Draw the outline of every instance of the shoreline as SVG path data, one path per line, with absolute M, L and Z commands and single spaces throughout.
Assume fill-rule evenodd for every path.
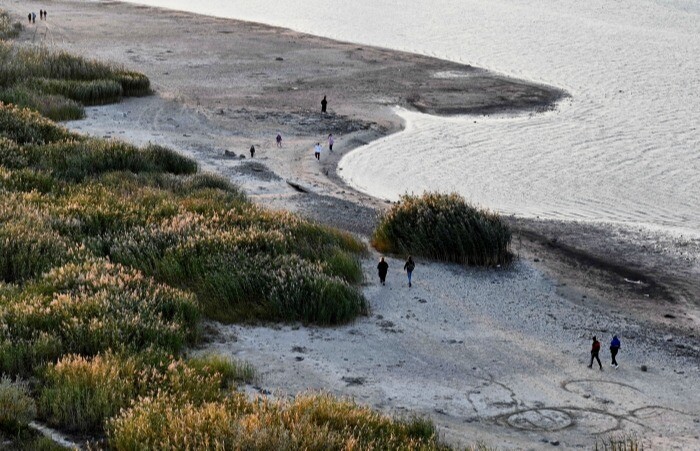
M 389 204 L 349 188 L 335 170 L 342 155 L 367 142 L 401 130 L 402 123 L 390 110 L 402 96 L 401 85 L 390 86 L 394 95 L 376 101 L 393 66 L 418 64 L 411 86 L 427 73 L 456 65 L 431 58 L 338 42 L 263 25 L 113 2 L 92 4 L 56 1 L 44 37 L 51 36 L 56 47 L 145 70 L 156 88 L 156 95 L 110 106 L 86 108 L 87 119 L 68 124 L 73 130 L 126 140 L 139 145 L 154 140 L 192 156 L 205 169 L 212 170 L 238 183 L 253 200 L 270 208 L 291 210 L 368 238 L 377 214 Z M 513 250 L 519 257 L 511 270 L 490 272 L 429 262 L 423 264 L 437 283 L 421 282 L 407 312 L 406 295 L 397 288 L 384 295 L 375 288 L 370 260 L 365 261 L 366 291 L 376 313 L 338 331 L 281 327 L 311 351 L 319 351 L 327 337 L 331 345 L 364 336 L 380 340 L 378 348 L 403 349 L 409 328 L 424 300 L 444 315 L 448 310 L 468 317 L 472 310 L 460 311 L 451 301 L 457 298 L 483 314 L 518 318 L 519 310 L 492 310 L 480 301 L 502 297 L 522 309 L 537 309 L 538 297 L 523 302 L 504 291 L 489 291 L 484 285 L 520 287 L 521 277 L 535 279 L 525 290 L 551 296 L 564 306 L 554 316 L 565 319 L 570 310 L 580 319 L 590 310 L 597 312 L 603 324 L 586 324 L 585 332 L 609 330 L 618 322 L 633 331 L 641 349 L 631 359 L 644 361 L 647 350 L 673 364 L 700 357 L 700 315 L 698 309 L 700 243 L 662 242 L 651 254 L 646 246 L 659 244 L 659 237 L 646 237 L 608 225 L 516 218 L 508 218 L 514 230 Z M 380 409 L 400 414 L 407 406 L 436 420 L 442 431 L 458 442 L 465 433 L 494 438 L 503 433 L 503 415 L 537 403 L 529 397 L 527 384 L 507 383 L 520 400 L 515 406 L 496 392 L 479 401 L 491 407 L 466 415 L 463 406 L 429 408 L 430 398 L 414 404 L 412 390 L 400 391 L 413 372 L 428 371 L 420 364 L 396 381 L 390 372 L 379 374 L 397 386 L 352 385 L 339 389 L 333 376 L 343 364 L 326 355 L 310 357 L 324 369 L 294 369 L 316 383 L 339 394 L 352 394 Z M 241 357 L 258 348 L 268 386 L 285 383 L 290 344 L 281 339 L 276 349 L 264 345 L 278 329 L 222 326 L 219 335 L 244 340 L 250 347 L 234 348 L 231 340 L 208 346 Z M 426 331 L 410 344 L 443 343 L 425 351 L 444 355 L 441 365 L 456 357 L 439 348 L 463 332 L 459 320 L 441 333 L 441 316 L 423 309 L 426 325 L 434 326 L 437 337 Z M 472 354 L 479 367 L 491 367 L 491 378 L 473 373 L 470 387 L 490 380 L 490 390 L 512 377 L 488 362 L 490 357 L 465 345 L 457 355 Z M 333 157 L 324 152 L 321 165 L 311 159 L 311 146 L 330 129 L 339 132 Z M 498 339 L 514 346 L 520 336 L 539 337 L 539 329 L 511 322 L 499 331 Z M 335 85 L 353 86 L 354 100 L 348 92 L 331 97 L 331 115 L 318 113 L 319 92 L 331 92 Z M 464 332 L 473 340 L 492 336 L 488 322 L 469 318 L 471 331 Z M 540 437 L 515 429 L 507 434 L 513 446 L 537 443 Z M 448 307 L 433 300 L 444 298 L 439 289 L 453 284 L 478 293 L 471 298 L 456 292 L 446 299 Z M 408 347 L 403 355 L 396 350 L 376 349 L 374 356 L 398 364 L 413 353 Z M 259 149 L 254 160 L 223 156 L 225 149 L 246 156 L 251 142 Z M 418 374 L 419 379 L 442 388 L 442 376 Z M 550 321 L 541 311 L 533 321 L 546 331 Z M 473 370 L 461 364 L 449 372 L 449 379 Z M 30 6 L 16 0 L 6 7 L 11 13 Z M 685 248 L 697 258 L 684 262 L 676 250 Z M 276 150 L 273 136 L 282 130 L 284 148 Z M 693 387 L 699 378 L 692 368 L 684 367 Z M 566 362 L 562 369 L 571 379 L 578 369 Z M 592 428 L 570 432 L 566 440 L 573 445 L 577 435 Z M 576 339 L 564 328 L 556 333 L 567 340 Z M 126 30 L 132 33 L 125 40 L 109 44 Z M 544 356 L 547 350 L 532 342 L 536 355 Z M 370 375 L 372 363 L 355 361 Z M 508 360 L 507 346 L 498 346 L 500 356 Z M 560 395 L 551 392 L 544 405 L 550 405 Z M 565 353 L 575 354 L 577 345 L 564 345 Z M 289 185 L 288 180 L 303 186 L 303 194 Z M 655 385 L 627 373 L 643 386 Z M 357 85 L 345 85 L 351 77 L 362 82 Z M 612 319 L 604 317 L 612 310 L 621 312 Z M 287 382 L 287 390 L 293 392 L 298 384 Z M 221 44 L 224 53 L 209 54 Z M 541 378 L 555 377 L 555 373 L 542 373 Z M 127 24 L 143 19 L 130 30 Z M 537 388 L 543 381 L 531 380 Z

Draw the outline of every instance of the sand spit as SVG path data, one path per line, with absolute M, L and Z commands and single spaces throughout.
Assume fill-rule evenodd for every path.
M 259 386 L 247 389 L 282 396 L 313 388 L 351 397 L 389 413 L 429 415 L 452 444 L 469 444 L 481 440 L 503 448 L 590 447 L 597 437 L 612 432 L 634 433 L 660 448 L 700 449 L 700 326 L 697 245 L 695 241 L 661 241 L 657 235 L 609 226 L 513 219 L 517 258 L 512 267 L 482 270 L 419 261 L 412 290 L 405 286 L 400 260 L 391 258 L 389 285 L 380 287 L 374 275 L 377 254 L 365 259 L 365 293 L 372 306 L 372 315 L 340 328 L 319 328 L 296 325 L 248 326 L 211 324 L 212 337 L 201 352 L 218 351 L 251 361 L 263 375 Z M 522 83 L 473 68 L 431 58 L 327 40 L 267 26 L 110 2 L 52 1 L 49 21 L 27 28 L 20 40 L 115 62 L 145 72 L 153 82 L 157 95 L 105 107 L 88 108 L 86 120 L 69 123 L 70 128 L 97 136 L 168 145 L 196 158 L 204 169 L 220 173 L 241 185 L 254 200 L 271 208 L 289 209 L 367 237 L 386 203 L 346 188 L 335 173 L 338 160 L 345 152 L 401 129 L 402 123 L 390 110 L 394 105 L 440 114 L 550 108 L 564 93 L 556 89 Z M 622 338 L 621 368 L 612 370 L 603 351 L 604 371 L 586 368 L 590 335 L 599 335 L 606 345 L 614 332 Z M 312 159 L 312 144 L 325 141 L 329 132 L 336 136 L 335 153 L 324 153 L 320 163 Z M 45 6 L 41 3 L 12 1 L 2 6 L 19 17 Z M 329 115 L 318 112 L 322 95 L 329 96 Z M 252 162 L 247 151 L 252 143 L 258 151 Z M 284 137 L 281 150 L 273 140 L 278 132 Z M 499 97 L 506 85 L 511 96 Z

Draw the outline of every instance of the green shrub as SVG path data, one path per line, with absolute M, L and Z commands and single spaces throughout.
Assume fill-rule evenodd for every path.
M 13 140 L 1 135 L 0 136 L 0 165 L 10 168 L 23 168 L 29 165 L 29 160 L 27 152 Z
M 0 10 L 0 40 L 9 39 L 17 37 L 20 33 L 23 27 L 21 23 L 17 22 L 13 22 L 8 13 L 4 11 Z
M 154 151 L 153 146 L 142 149 L 122 141 L 90 138 L 81 140 L 69 140 L 34 146 L 29 149 L 31 164 L 43 170 L 50 171 L 58 178 L 75 182 L 81 182 L 86 178 L 113 171 L 148 172 L 168 172 L 176 174 L 189 173 L 196 171 L 196 162 L 182 156 L 171 150 L 160 147 Z
M 11 103 L 21 107 L 25 107 L 35 111 L 52 120 L 59 121 L 82 119 L 85 115 L 83 106 L 77 102 L 60 95 L 42 94 L 19 85 L 3 91 L 0 89 L 0 101 L 6 103 Z
M 79 136 L 70 132 L 66 129 L 57 125 L 50 120 L 33 111 L 10 104 L 5 104 L 0 101 L 0 136 L 3 136 L 21 145 L 29 143 L 43 144 L 48 143 L 71 139 L 80 140 Z
M 32 421 L 36 415 L 36 407 L 33 399 L 30 397 L 28 388 L 26 384 L 20 381 L 13 382 L 7 375 L 0 376 L 0 430 L 12 433 L 27 427 L 28 423 Z
M 215 360 L 185 361 L 157 353 L 130 355 L 119 355 L 109 352 L 90 358 L 73 355 L 65 356 L 55 364 L 49 365 L 43 374 L 44 385 L 39 402 L 40 412 L 53 425 L 72 431 L 89 431 L 102 429 L 104 421 L 128 406 L 139 396 L 155 396 L 160 393 L 169 393 L 178 397 L 179 401 L 199 404 L 223 399 L 223 390 L 229 377 L 233 377 L 236 370 L 231 362 L 219 359 Z
M 372 236 L 372 243 L 380 252 L 417 255 L 433 259 L 470 265 L 493 266 L 509 262 L 512 256 L 509 251 L 511 233 L 508 227 L 497 214 L 471 207 L 460 195 L 427 193 L 419 197 L 403 195 L 400 203 L 392 207 L 381 219 Z
M 137 97 L 149 95 L 151 94 L 150 81 L 145 75 L 137 72 L 129 71 L 118 71 L 114 76 L 115 80 L 121 84 L 125 96 L 130 96 Z
M 95 355 L 108 349 L 125 349 L 131 353 L 155 347 L 176 354 L 187 344 L 196 340 L 199 312 L 192 296 L 175 289 L 155 283 L 134 270 L 100 260 L 78 264 L 70 264 L 52 269 L 37 282 L 27 285 L 19 295 L 7 297 L 0 304 L 0 371 L 12 374 L 31 374 L 38 365 L 55 360 L 62 354 L 74 353 L 86 356 Z
M 161 172 L 164 172 L 178 175 L 193 174 L 197 173 L 197 163 L 190 158 L 186 157 L 171 149 L 162 146 L 150 144 L 143 149 L 145 155 L 145 159 Z
M 216 373 L 221 374 L 224 387 L 228 387 L 236 383 L 254 383 L 258 378 L 256 372 L 253 366 L 246 362 L 240 361 L 220 355 L 214 354 L 206 354 L 189 358 L 186 362 L 187 366 L 195 369 L 203 374 L 212 373 Z
M 22 196 L 8 193 L 4 193 L 4 199 L 0 200 L 0 219 L 7 218 L 0 223 L 0 280 L 8 282 L 21 282 L 37 276 L 55 266 L 66 262 L 76 255 L 78 251 L 76 246 L 56 232 L 51 229 L 48 217 L 30 206 L 20 204 L 24 198 L 35 197 L 36 193 L 32 193 Z M 27 216 L 10 216 L 11 212 L 22 212 Z M 12 200 L 18 201 L 17 205 L 9 205 Z
M 107 79 L 89 80 L 77 80 L 55 79 L 38 78 L 27 82 L 36 91 L 46 94 L 60 95 L 86 105 L 100 105 L 119 102 L 124 94 L 120 83 L 114 80 Z
M 35 171 L 30 169 L 7 170 L 0 166 L 0 190 L 13 191 L 25 191 L 23 192 L 37 191 L 41 193 L 47 193 L 52 191 L 59 185 L 56 180 L 47 173 Z M 3 157 L 0 154 L 0 159 Z

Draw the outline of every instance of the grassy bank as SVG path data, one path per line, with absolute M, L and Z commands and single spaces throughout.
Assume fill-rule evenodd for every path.
M 286 449 L 441 449 L 433 425 L 423 420 L 394 420 L 348 401 L 307 394 L 290 401 L 252 400 L 236 391 L 237 385 L 258 379 L 250 365 L 222 356 L 188 357 L 188 348 L 200 339 L 201 318 L 227 321 L 291 321 L 326 325 L 343 323 L 368 312 L 366 301 L 357 288 L 363 277 L 358 257 L 367 249 L 349 234 L 313 223 L 289 213 L 268 211 L 253 205 L 237 188 L 218 176 L 200 173 L 195 162 L 161 146 L 136 147 L 122 142 L 84 137 L 62 128 L 39 113 L 59 119 L 75 118 L 84 105 L 118 101 L 122 96 L 146 94 L 149 82 L 142 75 L 62 53 L 51 53 L 0 42 L 0 98 L 11 102 L 0 102 L 0 376 L 0 437 L 19 449 L 53 449 L 52 444 L 29 433 L 28 422 L 37 419 L 58 429 L 96 439 L 95 448 L 124 449 L 202 449 L 216 443 L 259 450 L 284 445 Z
M 150 91 L 150 80 L 142 74 L 127 71 L 119 67 L 71 55 L 64 52 L 55 52 L 39 47 L 21 47 L 9 41 L 0 40 L 0 101 L 30 108 L 53 120 L 70 120 L 84 117 L 84 105 L 99 105 L 121 101 L 122 97 L 148 95 Z M 4 34 L 10 36 L 10 31 Z
M 372 243 L 380 252 L 419 256 L 442 261 L 454 262 L 467 265 L 494 266 L 509 262 L 511 258 L 509 250 L 511 239 L 511 233 L 508 227 L 497 214 L 478 209 L 470 205 L 459 195 L 450 194 L 427 193 L 421 196 L 402 196 L 401 201 L 390 209 L 381 219 L 372 237 Z
M 185 349 L 199 339 L 199 319 L 299 321 L 322 324 L 343 323 L 367 311 L 366 302 L 355 286 L 363 278 L 357 256 L 365 251 L 363 245 L 346 233 L 308 222 L 290 213 L 266 211 L 250 203 L 238 189 L 219 177 L 199 173 L 195 163 L 161 146 L 136 147 L 121 142 L 82 137 L 66 130 L 33 111 L 0 103 L 0 373 L 4 374 L 0 396 L 4 413 L 0 428 L 8 436 L 22 436 L 29 421 L 37 417 L 62 430 L 99 435 L 104 429 L 109 439 L 99 445 L 119 449 L 156 444 L 174 449 L 209 438 L 259 449 L 293 436 L 298 446 L 353 446 L 354 442 L 376 447 L 392 444 L 431 449 L 439 447 L 432 426 L 421 421 L 396 421 L 356 405 L 313 394 L 285 404 L 246 401 L 234 392 L 236 384 L 255 380 L 255 372 L 245 364 L 221 357 L 184 358 Z M 139 435 L 138 422 L 166 417 L 188 434 L 176 436 L 165 425 L 146 436 Z M 227 421 L 216 424 L 216 433 L 199 419 L 200 412 L 211 412 Z M 252 428 L 251 418 L 260 418 L 253 441 L 240 435 L 242 428 Z M 352 417 L 357 424 L 338 424 L 340 414 Z

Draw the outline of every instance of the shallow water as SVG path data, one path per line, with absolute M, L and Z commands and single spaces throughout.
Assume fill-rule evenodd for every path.
M 457 191 L 475 203 L 507 213 L 548 218 L 594 220 L 658 226 L 700 232 L 700 2 L 693 0 L 586 0 L 436 0 L 432 2 L 407 2 L 395 0 L 306 0 L 300 8 L 299 2 L 250 0 L 202 0 L 195 4 L 182 0 L 139 0 L 143 3 L 214 15 L 256 21 L 343 40 L 410 51 L 484 67 L 521 78 L 547 83 L 565 89 L 571 94 L 554 112 L 513 117 L 471 117 L 444 119 L 403 111 L 407 130 L 356 150 L 341 160 L 342 176 L 353 186 L 378 197 L 396 199 L 401 193 L 428 190 Z

